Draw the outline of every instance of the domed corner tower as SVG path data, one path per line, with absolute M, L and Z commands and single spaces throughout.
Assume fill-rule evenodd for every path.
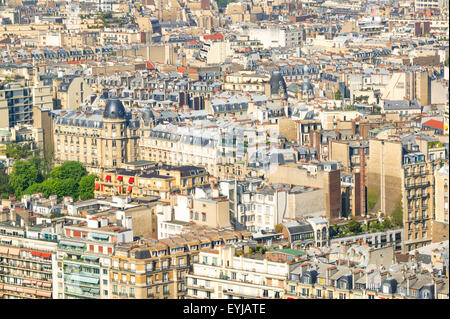
M 105 167 L 112 168 L 118 167 L 122 162 L 127 162 L 127 139 L 128 141 L 126 111 L 124 105 L 118 98 L 112 98 L 107 101 L 103 114 L 103 122 L 104 144 L 102 147 L 104 151 L 103 161 L 105 165 Z
M 274 99 L 280 99 L 284 100 L 287 99 L 287 86 L 285 81 L 282 75 L 279 71 L 274 71 L 269 81 L 270 87 L 270 97 Z

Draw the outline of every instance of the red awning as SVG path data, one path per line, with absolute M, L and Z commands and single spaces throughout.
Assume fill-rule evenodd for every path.
M 36 256 L 40 256 L 43 254 L 40 252 L 33 251 L 32 250 L 31 255 Z
M 41 256 L 43 258 L 51 258 L 51 254 L 49 253 L 42 253 Z
M 123 176 L 118 176 L 117 179 L 118 181 L 122 181 L 123 180 Z
M 95 190 L 98 190 L 100 188 L 100 184 L 95 184 Z
M 122 193 L 122 188 L 123 187 L 119 186 L 119 193 Z
M 133 183 L 134 181 L 134 177 L 130 177 L 128 183 Z
M 101 191 L 103 191 L 103 184 L 101 184 Z
M 128 187 L 127 191 L 130 192 L 132 191 L 132 186 L 128 186 Z
M 110 181 L 111 179 L 111 175 L 107 175 L 105 179 L 106 181 Z

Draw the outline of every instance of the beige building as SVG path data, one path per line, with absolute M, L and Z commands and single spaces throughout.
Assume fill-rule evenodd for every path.
M 163 201 L 168 202 L 172 193 L 179 193 L 190 194 L 194 188 L 209 184 L 209 176 L 207 172 L 203 167 L 185 166 L 178 167 L 152 168 L 144 170 L 137 169 L 133 170 L 116 169 L 112 170 L 106 170 L 99 174 L 95 187 L 95 194 L 100 196 L 119 195 L 125 195 L 133 197 L 131 198 L 150 196 L 158 196 Z
M 187 275 L 187 298 L 192 299 L 238 299 L 242 298 L 261 299 L 279 299 L 284 297 L 284 289 L 289 273 L 289 265 L 284 263 L 269 261 L 262 256 L 246 257 L 236 255 L 236 248 L 229 246 L 219 247 L 218 250 L 201 251 L 197 262 L 193 264 L 193 272 Z
M 402 200 L 402 143 L 399 141 L 388 141 L 373 139 L 369 139 L 370 156 L 367 161 L 367 190 L 368 194 L 374 191 L 377 195 L 377 201 L 372 210 L 374 213 L 380 211 L 390 216 L 396 205 Z
M 191 249 L 198 251 L 199 243 L 190 243 L 189 248 L 189 252 L 185 252 L 185 247 L 184 243 L 179 243 L 173 240 L 167 239 L 165 243 L 161 242 L 155 243 L 149 240 L 141 239 L 140 241 L 118 246 L 115 254 L 112 259 L 112 265 L 110 275 L 112 299 L 179 299 L 184 297 L 185 293 L 185 276 L 187 275 L 191 260 Z
M 84 101 L 89 95 L 93 93 L 93 90 L 84 77 L 76 76 L 68 76 L 56 81 L 54 81 L 54 85 L 53 89 L 56 102 L 56 109 L 71 109 L 76 110 Z
M 0 299 L 52 299 L 58 296 L 58 286 L 54 284 L 57 273 L 56 251 L 57 243 L 56 236 L 51 236 L 49 240 L 44 240 L 45 227 L 36 226 L 29 228 L 27 232 L 23 227 L 14 226 L 8 222 L 0 223 Z M 38 239 L 38 234 L 42 235 L 42 239 Z
M 260 74 L 255 72 L 247 71 L 242 71 L 237 73 L 233 73 L 225 76 L 225 81 L 223 86 L 223 90 L 227 91 L 236 92 L 253 92 L 263 94 L 266 92 L 266 86 L 270 79 L 270 74 Z
M 192 204 L 192 210 L 190 213 L 191 220 L 200 225 L 205 226 L 216 228 L 220 228 L 231 227 L 229 209 L 229 199 L 223 196 L 209 199 L 193 199 Z
M 390 81 L 383 90 L 382 100 L 418 100 L 421 106 L 431 105 L 431 78 L 426 71 L 417 72 L 413 71 L 411 72 L 402 72 L 394 73 Z
M 432 222 L 432 242 L 438 242 L 450 239 L 449 238 L 449 201 L 448 196 L 449 180 L 449 176 L 448 163 L 440 169 L 434 171 L 435 189 L 435 204 L 434 219 Z
M 341 172 L 338 168 L 336 163 L 325 163 L 309 164 L 301 166 L 295 164 L 279 165 L 270 172 L 267 177 L 270 183 L 298 184 L 301 180 L 302 185 L 323 188 L 325 193 L 325 213 L 327 219 L 332 220 L 340 218 L 342 213 L 341 197 L 340 186 L 341 182 L 340 177 Z
M 91 172 L 96 174 L 100 173 L 103 169 L 112 169 L 124 163 L 138 160 L 138 135 L 139 119 L 127 120 L 123 104 L 117 99 L 109 99 L 104 110 L 105 111 L 86 111 L 82 112 L 66 111 L 60 111 L 53 121 L 54 143 L 54 157 L 56 164 L 60 164 L 66 161 L 77 161 L 81 163 Z

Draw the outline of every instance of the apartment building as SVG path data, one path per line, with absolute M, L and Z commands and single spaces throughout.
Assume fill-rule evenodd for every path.
M 92 88 L 84 77 L 76 75 L 65 75 L 64 77 L 56 79 L 53 83 L 53 89 L 55 101 L 55 109 L 68 109 L 77 110 L 79 106 L 83 103 L 88 96 L 94 92 L 93 88 Z
M 414 6 L 416 10 L 416 11 L 430 9 L 444 9 L 444 5 L 445 1 L 439 0 L 415 0 L 414 2 Z M 448 7 L 448 2 L 447 4 L 447 9 Z
M 21 227 L 10 221 L 5 221 L 0 224 L 0 298 L 7 299 L 47 299 L 56 298 L 59 293 L 59 288 L 55 283 L 57 275 L 56 271 L 57 261 L 56 255 L 58 235 L 53 233 L 46 225 L 37 225 L 25 228 Z
M 217 176 L 215 165 L 217 161 L 217 138 L 213 138 L 217 133 L 208 130 L 210 134 L 206 135 L 199 130 L 192 129 L 188 130 L 184 130 L 170 125 L 166 126 L 159 125 L 151 131 L 149 136 L 143 136 L 140 141 L 141 159 L 169 165 L 202 165 L 212 175 Z
M 434 218 L 432 221 L 432 242 L 438 242 L 448 240 L 449 236 L 449 195 L 448 197 L 449 189 L 449 174 L 448 163 L 440 169 L 436 169 L 434 172 L 435 194 L 434 201 Z
M 239 92 L 250 92 L 264 94 L 265 90 L 266 83 L 269 83 L 270 75 L 266 74 L 260 74 L 256 72 L 246 72 L 242 71 L 238 73 L 233 73 L 225 76 L 225 81 L 223 87 L 224 91 Z
M 341 218 L 342 206 L 340 188 L 340 169 L 338 169 L 338 163 L 332 162 L 320 162 L 300 165 L 292 163 L 293 164 L 279 165 L 270 171 L 267 177 L 270 183 L 283 183 L 296 185 L 300 180 L 304 186 L 316 187 L 324 189 L 325 197 L 325 214 L 327 219 L 332 223 L 334 219 Z
M 365 159 L 367 160 L 369 156 L 369 146 L 367 142 L 362 143 L 359 141 L 353 141 L 349 140 L 339 141 L 331 140 L 329 143 L 329 159 L 333 161 L 338 161 L 342 163 L 344 169 L 349 172 L 358 171 L 360 168 L 360 164 L 361 150 L 364 150 L 365 154 Z
M 392 100 L 397 101 L 405 99 L 409 101 L 416 100 L 422 106 L 431 105 L 431 79 L 427 71 L 411 71 L 409 72 L 399 72 L 393 73 L 392 78 L 386 86 L 381 97 L 382 100 Z
M 142 136 L 140 140 L 141 159 L 147 160 L 163 164 L 176 166 L 185 165 L 200 166 L 204 167 L 209 174 L 216 177 L 235 176 L 242 178 L 245 174 L 245 170 L 246 156 L 244 144 L 244 132 L 239 131 L 237 128 L 222 129 L 216 125 L 200 126 L 177 126 L 169 124 L 165 125 L 161 124 L 153 128 L 148 135 Z
M 0 127 L 13 127 L 19 124 L 33 124 L 33 105 L 32 86 L 30 81 L 23 81 L 19 82 L 0 83 Z
M 324 263 L 312 263 L 308 261 L 296 266 L 298 267 L 291 271 L 287 287 L 286 297 L 290 299 L 433 299 L 445 289 L 445 283 L 440 280 L 436 280 L 430 272 L 415 273 L 411 268 L 406 271 L 399 270 L 398 263 L 395 268 L 399 271 L 390 271 L 375 269 L 369 271 L 343 265 L 336 265 Z
M 169 202 L 171 193 L 178 193 L 189 194 L 197 187 L 205 186 L 209 184 L 209 174 L 203 167 L 193 166 L 179 166 L 177 167 L 163 166 L 158 168 L 156 167 L 141 170 L 139 169 L 132 170 L 128 169 L 122 169 L 106 170 L 101 173 L 95 185 L 95 194 L 99 196 L 122 195 L 127 195 L 133 198 L 149 196 L 158 196 L 162 201 Z
M 370 157 L 367 162 L 367 192 L 375 191 L 377 194 L 377 202 L 372 210 L 375 211 L 380 211 L 390 216 L 398 202 L 402 200 L 402 169 L 401 165 L 402 151 L 402 143 L 398 141 L 394 141 L 370 139 L 369 141 Z
M 261 230 L 268 231 L 274 231 L 275 225 L 281 224 L 284 220 L 308 216 L 325 214 L 325 190 L 321 188 L 287 184 L 275 183 L 265 185 L 258 187 L 254 190 L 242 193 L 241 198 L 241 203 L 237 205 L 237 221 L 249 230 L 257 232 Z M 304 204 L 309 202 L 309 206 Z
M 290 266 L 286 263 L 275 262 L 264 259 L 264 255 L 251 257 L 237 256 L 235 247 L 231 246 L 223 246 L 217 250 L 201 251 L 198 257 L 198 262 L 193 263 L 193 271 L 186 276 L 187 282 L 187 298 L 192 299 L 253 299 L 257 298 L 264 299 L 278 299 L 284 297 L 284 287 L 288 277 Z
M 119 243 L 133 241 L 133 231 L 129 228 L 119 226 L 111 224 L 108 217 L 103 216 L 82 221 L 72 225 L 64 227 L 62 236 L 58 243 L 57 254 L 58 267 L 56 268 L 58 272 L 58 287 L 61 289 L 56 298 L 61 299 L 91 299 L 110 298 L 112 294 L 110 287 L 110 268 L 112 264 L 111 259 L 114 253 L 115 246 Z
M 71 110 L 65 111 L 56 111 L 53 123 L 54 159 L 57 165 L 67 161 L 77 161 L 83 164 L 89 172 L 96 174 L 100 173 L 104 169 L 112 169 L 124 163 L 138 160 L 138 141 L 139 137 L 138 133 L 139 123 L 139 119 L 127 119 L 125 109 L 121 101 L 117 99 L 109 99 L 103 112 L 99 110 L 93 111 L 76 112 Z
M 182 299 L 185 294 L 185 290 L 184 279 L 188 271 L 191 261 L 191 251 L 185 251 L 185 244 L 180 244 L 173 240 L 166 240 L 166 242 L 158 242 L 142 239 L 137 242 L 119 245 L 112 259 L 110 278 L 112 295 L 111 298 L 116 299 L 130 299 L 134 298 L 139 299 Z M 195 251 L 198 249 L 199 245 L 194 243 L 186 246 Z
M 185 195 L 178 195 L 173 199 L 175 199 L 173 207 L 174 212 L 173 219 L 178 221 L 187 222 L 193 222 L 196 224 L 203 226 L 217 228 L 227 228 L 231 227 L 230 219 L 229 202 L 228 198 L 224 196 L 193 197 L 189 197 Z
M 436 194 L 434 171 L 441 169 L 444 165 L 446 156 L 444 150 L 437 144 L 432 141 L 430 142 L 425 139 L 416 139 L 417 145 L 408 140 L 406 148 L 408 152 L 403 155 L 402 164 L 402 193 L 404 233 L 404 249 L 408 251 L 430 244 L 432 240 L 432 225 L 435 212 Z

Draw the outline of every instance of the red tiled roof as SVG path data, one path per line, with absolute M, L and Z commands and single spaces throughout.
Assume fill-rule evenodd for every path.
M 205 35 L 202 37 L 206 40 L 220 41 L 224 40 L 224 36 L 220 33 L 217 32 L 217 33 L 209 35 Z
M 432 119 L 428 121 L 424 123 L 423 122 L 423 126 L 426 126 L 438 129 L 444 130 L 444 123 L 441 121 L 439 121 Z

